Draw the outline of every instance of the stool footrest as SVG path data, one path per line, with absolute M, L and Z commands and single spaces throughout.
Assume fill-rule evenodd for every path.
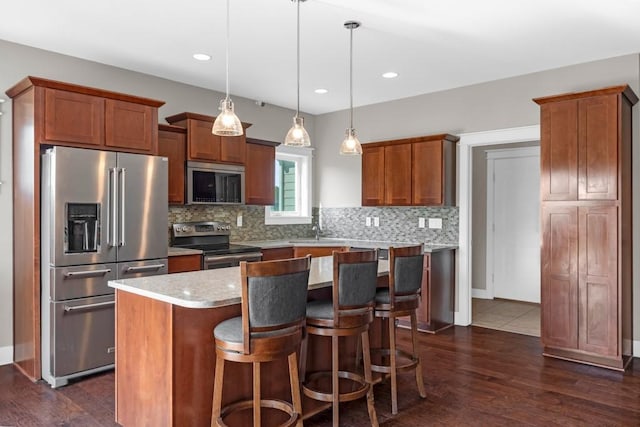
M 418 359 L 412 354 L 400 349 L 396 349 L 396 371 L 401 371 L 414 369 L 418 363 Z M 371 349 L 371 360 L 372 358 L 371 371 L 379 373 L 389 373 L 393 370 L 389 364 L 375 364 L 373 360 L 386 356 L 389 357 L 391 353 L 390 349 Z
M 338 371 L 338 377 L 352 381 L 360 385 L 358 389 L 347 392 L 339 393 L 339 402 L 346 402 L 358 399 L 366 395 L 371 386 L 365 379 L 363 376 L 353 372 L 345 371 Z M 331 371 L 318 371 L 308 375 L 307 382 L 303 384 L 303 392 L 305 396 L 317 400 L 327 402 L 332 402 L 333 398 L 332 391 L 324 392 L 310 386 L 317 380 L 321 378 L 329 378 L 331 381 Z
M 289 419 L 278 427 L 286 427 L 295 425 L 298 420 L 302 415 L 297 413 L 291 403 L 277 399 L 260 399 L 260 407 L 274 409 L 287 413 L 290 417 Z M 223 421 L 224 418 L 234 412 L 246 410 L 253 410 L 253 400 L 248 399 L 235 402 L 222 408 L 220 415 L 217 421 L 219 426 L 227 426 Z

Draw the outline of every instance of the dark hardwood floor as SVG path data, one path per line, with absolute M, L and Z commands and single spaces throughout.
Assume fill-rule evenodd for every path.
M 624 373 L 542 357 L 539 338 L 474 327 L 455 327 L 437 335 L 421 334 L 420 343 L 424 366 L 424 377 L 428 398 L 419 399 L 412 373 L 400 374 L 399 415 L 391 416 L 389 383 L 375 385 L 376 407 L 380 424 L 386 426 L 423 426 L 427 425 L 502 426 L 538 425 L 543 426 L 640 426 L 640 363 L 639 359 Z M 112 372 L 93 376 L 56 390 L 43 383 L 32 384 L 11 365 L 0 366 L 0 426 L 114 426 L 114 376 Z M 352 427 L 369 425 L 365 401 L 356 401 L 341 406 L 341 424 Z M 331 426 L 330 410 L 306 421 L 305 426 Z M 409 333 L 399 329 L 400 346 L 409 345 Z

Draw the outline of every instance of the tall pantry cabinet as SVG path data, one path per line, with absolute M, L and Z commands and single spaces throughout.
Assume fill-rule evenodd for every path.
M 631 359 L 633 342 L 632 323 L 632 193 L 631 189 L 632 107 L 639 99 L 627 85 L 596 90 L 534 99 L 541 109 L 541 285 L 542 339 L 545 355 L 619 370 L 623 370 Z

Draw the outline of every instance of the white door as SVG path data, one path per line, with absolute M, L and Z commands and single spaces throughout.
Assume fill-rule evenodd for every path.
M 493 297 L 540 303 L 540 257 L 539 214 L 540 160 L 539 147 L 519 148 L 487 151 L 487 290 L 493 289 Z

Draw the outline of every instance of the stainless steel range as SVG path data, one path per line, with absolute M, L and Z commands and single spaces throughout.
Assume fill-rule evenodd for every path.
M 241 261 L 260 261 L 262 257 L 261 249 L 259 247 L 231 244 L 229 243 L 231 226 L 227 223 L 219 222 L 190 222 L 186 223 L 177 223 L 172 225 L 172 246 L 177 247 L 203 250 L 201 269 L 211 269 L 238 266 Z

